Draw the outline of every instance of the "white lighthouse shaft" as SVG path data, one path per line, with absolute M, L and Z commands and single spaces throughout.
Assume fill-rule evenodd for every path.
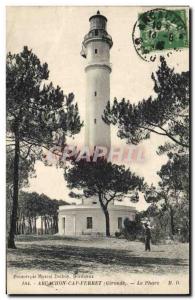
M 93 150 L 95 146 L 101 146 L 106 147 L 109 151 L 111 141 L 110 130 L 110 126 L 104 123 L 102 119 L 103 112 L 105 108 L 107 103 L 110 99 L 110 75 L 111 71 L 110 60 L 110 49 L 112 46 L 112 41 L 111 37 L 107 34 L 106 27 L 107 19 L 98 12 L 93 16 L 89 19 L 90 23 L 90 30 L 88 34 L 84 37 L 83 46 L 82 50 L 81 55 L 86 58 L 87 64 L 85 68 L 86 76 L 86 107 L 85 130 L 85 145 L 89 147 Z

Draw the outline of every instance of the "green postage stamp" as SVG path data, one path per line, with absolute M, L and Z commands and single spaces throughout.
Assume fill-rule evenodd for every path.
M 133 35 L 133 39 L 135 48 L 139 55 L 145 60 L 147 60 L 148 55 L 153 53 L 157 51 L 168 50 L 177 50 L 188 47 L 188 37 L 186 15 L 186 10 L 182 9 L 169 10 L 165 9 L 153 9 L 139 14 L 138 20 L 134 26 Z M 136 36 L 136 27 L 138 28 Z M 153 60 L 156 58 L 154 57 L 150 59 Z

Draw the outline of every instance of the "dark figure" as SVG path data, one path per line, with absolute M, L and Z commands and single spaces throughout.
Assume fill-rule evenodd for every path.
M 151 250 L 150 245 L 151 235 L 151 231 L 149 227 L 148 228 L 148 224 L 145 224 L 145 251 L 148 251 L 146 250 L 150 251 Z

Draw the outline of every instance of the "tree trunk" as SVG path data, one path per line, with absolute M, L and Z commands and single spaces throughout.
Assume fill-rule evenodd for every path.
M 50 219 L 50 234 L 53 234 L 54 233 L 53 228 L 52 216 Z
M 44 219 L 44 222 L 45 234 L 47 234 L 47 227 L 46 216 Z
M 53 219 L 54 233 L 58 233 L 58 217 L 56 216 L 54 216 Z
M 32 220 L 30 216 L 28 221 L 29 225 L 29 233 L 32 234 Z
M 56 218 L 55 232 L 56 233 L 58 233 L 59 229 L 58 228 L 58 218 Z
M 17 218 L 16 225 L 16 235 L 20 234 L 19 233 L 19 220 Z
M 22 223 L 21 214 L 20 212 L 17 220 L 18 226 L 17 224 L 18 229 L 17 230 L 17 234 L 21 234 L 22 230 L 22 224 L 21 226 Z
M 41 235 L 43 235 L 43 217 L 41 215 Z
M 16 225 L 17 219 L 18 201 L 19 182 L 19 154 L 20 150 L 19 137 L 17 133 L 15 136 L 15 146 L 14 165 L 13 184 L 13 202 L 12 209 L 10 226 L 10 230 L 8 240 L 8 248 L 16 249 L 15 243 Z
M 109 214 L 107 209 L 104 210 L 104 211 L 106 223 L 106 236 L 109 237 L 110 237 L 110 221 Z
M 25 217 L 23 215 L 22 228 L 22 234 L 23 234 L 27 233 L 25 231 Z
M 171 225 L 171 235 L 174 235 L 175 233 L 174 218 L 174 212 L 172 207 L 170 207 L 170 217 L 171 223 L 170 221 Z
M 22 224 L 20 220 L 19 227 L 19 234 L 23 233 L 22 232 Z
M 37 231 L 37 227 L 36 224 L 37 226 L 36 221 L 37 221 L 35 216 L 34 223 L 34 232 L 36 235 Z
M 109 237 L 110 237 L 110 224 L 109 213 L 107 207 L 103 202 L 102 200 L 102 196 L 100 192 L 98 195 L 100 204 L 105 216 L 106 226 L 106 236 Z

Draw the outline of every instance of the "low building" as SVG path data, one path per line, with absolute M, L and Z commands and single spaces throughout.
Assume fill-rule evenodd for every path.
M 97 201 L 91 201 L 86 199 L 82 204 L 78 204 L 62 206 L 59 207 L 58 224 L 59 234 L 68 236 L 91 235 L 105 235 L 106 230 L 106 226 L 105 217 L 102 209 Z M 113 235 L 122 228 L 125 218 L 129 218 L 131 220 L 135 220 L 136 209 L 133 207 L 111 203 L 109 204 L 110 228 L 110 234 Z

